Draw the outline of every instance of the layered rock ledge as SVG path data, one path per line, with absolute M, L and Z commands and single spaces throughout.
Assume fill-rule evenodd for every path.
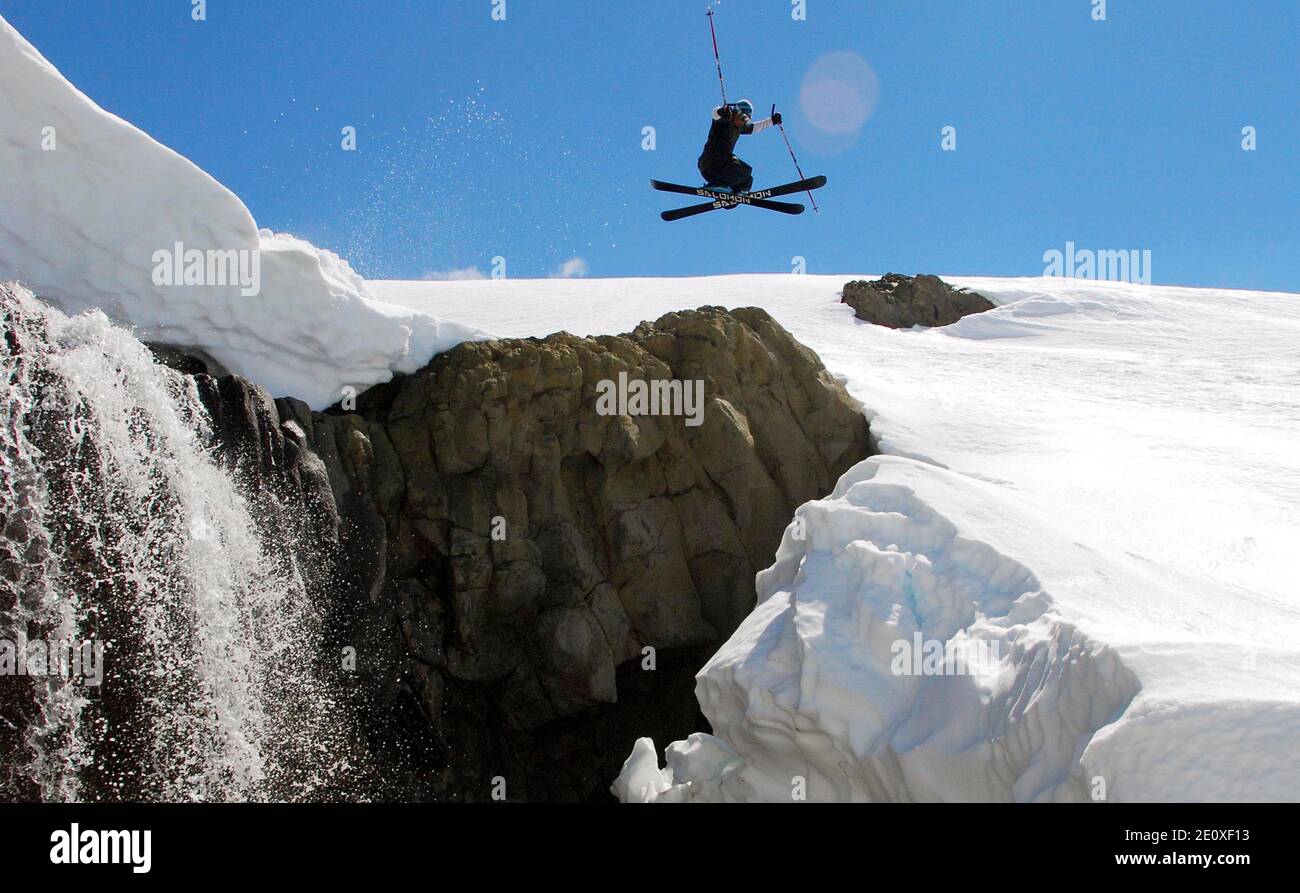
M 396 765 L 384 780 L 386 795 L 487 799 L 492 778 L 504 778 L 509 799 L 605 799 L 608 781 L 638 734 L 680 736 L 702 728 L 693 696 L 693 674 L 755 605 L 754 574 L 769 565 L 795 508 L 830 491 L 841 473 L 875 450 L 862 410 L 815 356 L 762 310 L 706 308 L 669 314 L 626 335 L 584 338 L 566 334 L 463 344 L 436 357 L 427 367 L 318 414 L 296 400 L 274 400 L 243 379 L 197 377 L 222 451 L 258 493 L 278 494 L 267 518 L 312 545 L 312 562 L 329 553 L 334 566 L 314 574 L 332 588 L 337 646 L 357 648 L 358 698 L 380 750 Z M 623 380 L 702 382 L 703 422 L 697 426 L 679 415 L 600 414 L 598 389 Z

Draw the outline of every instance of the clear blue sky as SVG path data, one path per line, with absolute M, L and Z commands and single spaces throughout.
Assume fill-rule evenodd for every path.
M 689 183 L 718 93 L 703 0 L 507 0 L 505 22 L 492 21 L 492 0 L 210 0 L 207 22 L 191 21 L 189 0 L 0 0 L 0 12 L 90 97 L 195 161 L 242 197 L 262 226 L 293 233 L 346 255 L 365 276 L 404 278 L 507 259 L 511 276 L 548 276 L 571 257 L 582 257 L 593 277 L 789 270 L 792 256 L 805 256 L 809 272 L 887 271 L 1028 276 L 1043 272 L 1042 253 L 1052 248 L 1151 249 L 1155 282 L 1300 290 L 1300 4 L 1293 0 L 1108 0 L 1106 22 L 1093 22 L 1088 0 L 807 0 L 807 21 L 792 21 L 790 0 L 722 0 L 717 10 L 729 94 L 788 110 L 787 127 L 806 172 L 827 174 L 821 214 L 794 218 L 743 208 L 667 225 L 657 217 L 678 198 L 649 190 L 650 177 Z M 800 109 L 801 82 L 820 57 L 843 50 L 861 55 L 879 78 L 879 102 L 858 134 L 828 139 Z M 742 139 L 737 151 L 757 169 L 759 187 L 795 179 L 781 136 L 774 131 Z M 344 124 L 359 128 L 359 152 L 345 153 L 339 145 Z M 1258 151 L 1241 151 L 1241 128 L 1257 127 Z M 957 152 L 941 151 L 940 130 L 957 127 Z M 657 127 L 657 151 L 643 152 L 641 128 Z

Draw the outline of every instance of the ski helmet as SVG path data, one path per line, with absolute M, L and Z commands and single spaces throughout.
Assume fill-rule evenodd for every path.
M 754 108 L 752 102 L 746 99 L 743 99 L 733 104 L 733 107 L 738 110 L 748 118 L 753 118 Z

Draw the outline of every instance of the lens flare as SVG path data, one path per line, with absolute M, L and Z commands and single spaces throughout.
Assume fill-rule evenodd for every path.
M 879 98 L 879 79 L 869 63 L 855 52 L 839 51 L 822 56 L 812 64 L 804 76 L 800 93 L 800 107 L 803 115 L 811 125 L 826 134 L 842 137 L 856 135 L 875 111 Z

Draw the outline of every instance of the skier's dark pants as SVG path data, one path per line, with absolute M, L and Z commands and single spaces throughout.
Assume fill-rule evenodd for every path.
M 698 166 L 708 185 L 727 186 L 736 191 L 746 192 L 752 190 L 753 182 L 753 171 L 752 167 L 732 154 L 729 161 L 716 166 L 707 166 L 705 160 L 701 159 Z

